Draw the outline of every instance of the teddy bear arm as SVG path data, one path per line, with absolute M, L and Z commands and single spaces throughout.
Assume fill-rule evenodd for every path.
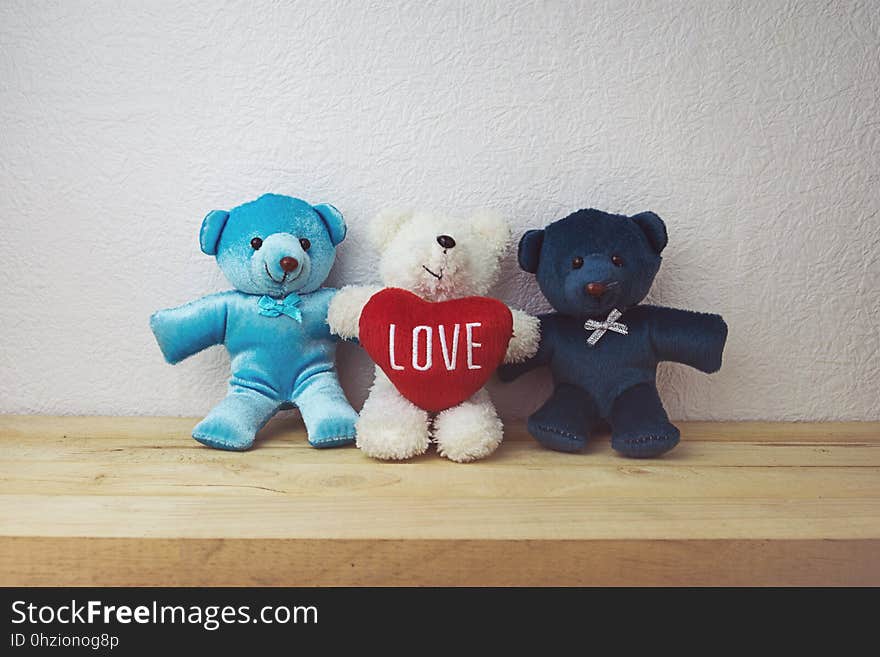
M 509 382 L 538 367 L 549 365 L 552 359 L 553 351 L 552 346 L 553 340 L 550 334 L 551 326 L 550 317 L 546 314 L 533 319 L 537 322 L 536 328 L 537 334 L 534 354 L 521 361 L 504 364 L 498 370 L 498 376 L 501 381 Z
M 178 307 L 158 311 L 151 316 L 150 325 L 159 346 L 167 362 L 174 364 L 208 347 L 223 343 L 225 339 L 227 315 L 227 298 L 225 294 L 217 294 L 204 297 Z
M 506 352 L 504 360 L 505 364 L 519 363 L 534 357 L 538 350 L 540 342 L 540 322 L 538 318 L 516 309 L 510 308 L 513 319 L 513 333 Z
M 653 308 L 653 320 L 651 324 L 651 342 L 658 361 L 670 361 L 685 364 L 707 373 L 714 372 L 721 368 L 722 355 L 727 335 L 727 325 L 719 315 L 668 308 Z
M 359 338 L 359 323 L 362 310 L 371 297 L 383 288 L 376 286 L 345 286 L 334 295 L 328 306 L 327 320 L 331 333 L 347 340 Z

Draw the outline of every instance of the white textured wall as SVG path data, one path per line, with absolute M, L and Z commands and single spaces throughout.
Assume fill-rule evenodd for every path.
M 408 203 L 460 212 L 491 204 L 507 213 L 517 234 L 587 205 L 624 213 L 653 209 L 667 220 L 671 239 L 652 297 L 658 302 L 723 313 L 731 328 L 723 371 L 710 377 L 679 366 L 664 366 L 661 385 L 670 413 L 676 418 L 880 419 L 880 247 L 880 4 L 873 0 L 844 2 L 483 2 L 366 2 L 351 0 L 300 2 L 110 2 L 2 0 L 0 18 L 0 412 L 139 414 L 203 414 L 224 392 L 228 360 L 219 348 L 172 368 L 164 364 L 147 326 L 149 312 L 225 287 L 213 260 L 198 253 L 196 233 L 205 211 L 232 206 L 270 190 L 336 204 L 351 226 L 331 283 L 371 281 L 375 261 L 365 241 L 365 224 L 382 205 Z M 494 393 L 507 415 L 521 415 L 539 403 L 548 379 L 539 375 Z M 517 270 L 512 248 L 497 295 L 535 311 L 543 308 L 533 281 Z M 344 348 L 343 379 L 355 399 L 362 398 L 368 367 L 355 347 Z

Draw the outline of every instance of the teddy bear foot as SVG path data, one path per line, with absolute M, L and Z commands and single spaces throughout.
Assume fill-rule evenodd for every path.
M 198 442 L 209 447 L 230 451 L 246 451 L 254 445 L 254 435 L 236 435 L 234 428 L 206 419 L 197 425 L 193 431 L 192 436 Z
M 668 423 L 664 426 L 656 429 L 612 435 L 612 448 L 622 455 L 633 458 L 649 458 L 658 456 L 674 448 L 680 442 L 680 431 L 673 425 Z
M 578 452 L 583 450 L 590 437 L 590 431 L 596 424 L 599 418 L 599 413 L 595 402 L 583 389 L 567 384 L 561 384 L 556 386 L 552 395 L 536 412 L 529 417 L 527 425 L 530 434 L 544 446 L 555 451 L 568 452 Z
M 369 457 L 382 460 L 405 460 L 425 453 L 430 445 L 429 425 L 427 412 L 417 407 L 399 393 L 384 373 L 377 367 L 373 386 L 355 425 L 357 447 Z
M 437 416 L 434 423 L 434 433 L 438 454 L 458 463 L 474 461 L 486 457 L 497 449 L 503 439 L 503 427 L 486 392 L 481 390 L 469 400 L 457 406 L 444 411 Z
M 677 445 L 680 439 L 680 432 L 669 420 L 654 384 L 641 383 L 621 393 L 614 402 L 610 419 L 612 430 L 611 444 L 614 449 L 623 456 L 638 458 L 648 458 L 658 456 L 670 450 Z
M 319 448 L 328 448 L 344 446 L 354 444 L 356 433 L 354 420 L 347 418 L 330 418 L 319 423 L 316 427 L 309 430 L 308 442 L 312 447 Z
M 366 406 L 356 425 L 356 446 L 369 457 L 382 460 L 404 460 L 426 453 L 430 443 L 427 416 L 426 412 L 413 408 L 413 412 L 386 416 L 371 411 L 377 410 L 371 406 Z
M 355 440 L 355 426 L 358 416 L 347 400 L 335 374 L 331 372 L 322 372 L 311 376 L 299 386 L 292 400 L 293 404 L 299 409 L 307 432 L 309 445 L 318 448 L 329 448 L 353 444 Z
M 194 428 L 192 435 L 195 440 L 209 447 L 232 451 L 244 451 L 250 449 L 254 443 L 256 434 L 276 412 L 279 406 L 278 402 L 256 391 L 240 386 L 233 386 L 228 395 Z
M 540 443 L 547 448 L 557 451 L 573 453 L 582 451 L 587 444 L 588 436 L 576 433 L 566 428 L 552 425 L 534 418 L 530 418 L 527 425 L 529 433 Z
M 358 422 L 356 446 L 369 457 L 381 460 L 406 460 L 422 454 L 426 452 L 430 443 L 430 438 L 426 429 L 418 430 L 415 426 L 410 431 L 394 427 L 384 426 L 371 426 Z

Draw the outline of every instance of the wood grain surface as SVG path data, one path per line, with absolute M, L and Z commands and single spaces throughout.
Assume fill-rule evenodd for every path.
M 228 453 L 205 448 L 188 437 L 195 419 L 0 416 L 0 585 L 14 585 L 770 585 L 880 585 L 880 423 L 799 424 L 749 423 L 682 423 L 682 445 L 656 460 L 626 460 L 612 452 L 607 437 L 599 437 L 582 455 L 562 454 L 543 449 L 518 426 L 508 427 L 505 442 L 494 456 L 474 464 L 454 464 L 432 453 L 405 463 L 376 463 L 352 447 L 321 452 L 308 446 L 300 422 L 286 418 L 269 424 L 250 453 Z

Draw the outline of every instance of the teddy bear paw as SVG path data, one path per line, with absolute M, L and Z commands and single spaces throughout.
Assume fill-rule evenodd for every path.
M 331 333 L 347 340 L 359 338 L 359 322 L 362 310 L 371 297 L 383 288 L 376 286 L 345 286 L 335 294 L 328 307 L 327 320 Z
M 357 437 L 356 442 L 358 448 L 372 458 L 383 460 L 405 460 L 422 454 L 426 452 L 430 443 L 430 439 L 425 421 L 407 426 L 406 422 L 398 421 L 388 418 L 384 418 L 378 423 L 362 417 L 358 422 L 356 428 Z
M 442 439 L 437 438 L 437 450 L 440 455 L 454 462 L 463 463 L 474 461 L 487 457 L 495 451 L 500 444 L 500 437 L 482 435 L 475 431 L 471 431 L 452 437 L 447 436 Z
M 496 450 L 503 438 L 503 426 L 491 404 L 480 404 L 469 402 L 464 403 L 443 412 L 435 419 L 434 432 L 438 453 L 445 458 L 460 463 L 473 461 L 486 457 Z
M 621 455 L 634 458 L 647 458 L 659 456 L 675 447 L 680 442 L 680 432 L 673 424 L 667 424 L 656 429 L 612 435 L 612 447 Z
M 354 443 L 356 434 L 354 420 L 350 418 L 328 418 L 320 423 L 309 431 L 308 441 L 310 445 L 316 448 L 329 448 L 350 445 Z
M 192 436 L 195 440 L 209 447 L 230 451 L 246 451 L 254 445 L 255 434 L 242 431 L 232 423 L 225 422 L 217 418 L 206 418 L 194 428 Z
M 544 446 L 552 450 L 571 453 L 582 451 L 587 444 L 588 436 L 568 428 L 532 416 L 528 421 L 528 431 L 534 438 Z

